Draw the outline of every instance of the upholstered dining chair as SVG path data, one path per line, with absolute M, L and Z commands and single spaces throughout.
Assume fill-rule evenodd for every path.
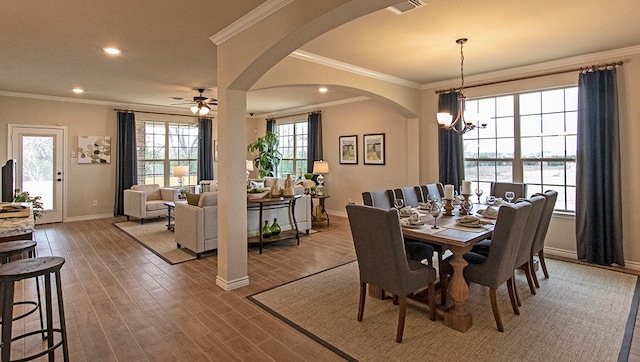
M 536 294 L 532 273 L 532 267 L 530 263 L 531 251 L 536 232 L 538 228 L 546 199 L 542 196 L 534 196 L 529 199 L 519 199 L 515 203 L 523 202 L 527 202 L 531 204 L 530 212 L 525 226 L 520 245 L 514 266 L 514 269 L 520 269 L 524 271 L 531 294 Z M 491 245 L 491 240 L 487 239 L 478 243 L 473 247 L 472 251 L 480 254 L 487 255 Z M 522 305 L 516 287 L 515 291 L 516 297 L 519 306 Z M 514 288 L 517 286 L 514 283 Z
M 402 199 L 405 206 L 417 207 L 419 202 L 421 202 L 422 196 L 421 192 L 420 187 L 416 186 L 401 187 L 403 188 L 394 189 L 394 195 L 395 199 Z
M 406 314 L 407 296 L 414 292 L 424 288 L 428 287 L 429 316 L 431 320 L 435 320 L 435 286 L 436 272 L 433 267 L 408 259 L 404 248 L 403 237 L 398 216 L 396 210 L 384 210 L 368 206 L 349 204 L 346 207 L 358 263 L 360 284 L 360 294 L 357 319 L 360 323 L 363 319 L 366 296 L 367 283 L 375 285 L 393 294 L 398 299 L 399 313 L 396 340 L 399 344 L 402 341 Z
M 465 254 L 464 258 L 468 263 L 463 272 L 465 280 L 470 283 L 476 283 L 490 288 L 490 300 L 497 328 L 501 332 L 505 332 L 498 307 L 496 294 L 497 288 L 506 283 L 513 311 L 516 315 L 520 314 L 515 295 L 513 284 L 514 267 L 519 248 L 531 207 L 530 203 L 522 202 L 513 205 L 500 207 L 492 236 L 491 248 L 486 256 L 472 251 Z M 449 263 L 450 257 L 441 264 L 441 273 L 452 274 L 453 268 Z M 443 293 L 446 293 L 449 279 L 445 278 L 442 283 Z
M 427 202 L 429 196 L 436 199 L 437 201 L 441 201 L 444 196 L 444 186 L 440 183 L 433 183 L 420 186 L 422 191 L 423 202 Z
M 515 196 L 514 200 L 527 197 L 527 185 L 523 183 L 492 182 L 490 188 L 490 195 L 492 195 L 501 198 L 505 199 L 505 194 L 508 190 L 514 192 Z
M 393 203 L 394 197 L 392 190 L 379 190 L 375 191 L 368 191 L 362 193 L 363 201 L 364 204 L 370 206 L 382 209 L 389 209 L 393 207 Z
M 544 192 L 545 202 L 533 243 L 530 256 L 530 269 L 535 272 L 533 256 L 537 254 L 545 278 L 549 278 L 549 277 L 544 257 L 544 243 L 558 195 L 558 192 L 553 190 L 548 190 Z M 535 286 L 539 288 L 539 282 L 537 278 L 537 274 L 533 271 L 533 279 Z

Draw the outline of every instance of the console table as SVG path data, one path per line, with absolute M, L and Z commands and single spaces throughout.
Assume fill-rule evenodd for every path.
M 297 244 L 298 246 L 300 241 L 299 236 L 299 232 L 295 216 L 295 208 L 296 200 L 302 196 L 300 195 L 296 195 L 292 197 L 266 197 L 259 199 L 247 199 L 247 209 L 259 209 L 259 236 L 255 237 L 249 238 L 249 242 L 259 242 L 259 253 L 262 254 L 264 239 L 261 231 L 263 226 L 263 211 L 266 210 L 281 208 L 288 208 L 292 217 L 294 229 L 286 231 L 282 231 L 277 237 L 271 239 L 270 237 L 269 242 L 294 238 L 297 240 Z

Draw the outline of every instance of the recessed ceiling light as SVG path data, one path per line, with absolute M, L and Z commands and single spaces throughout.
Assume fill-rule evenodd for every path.
M 112 55 L 116 55 L 121 53 L 121 50 L 116 48 L 108 47 L 103 48 L 103 50 L 107 53 Z
M 84 92 L 84 90 L 80 88 L 74 88 L 72 91 L 77 94 L 80 94 Z
M 329 90 L 325 87 L 322 87 L 318 89 L 319 92 L 324 93 L 328 91 Z

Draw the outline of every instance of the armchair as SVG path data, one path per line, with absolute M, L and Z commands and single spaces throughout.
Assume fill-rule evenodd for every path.
M 123 196 L 124 200 L 124 213 L 127 217 L 127 221 L 131 217 L 139 218 L 142 225 L 145 218 L 160 217 L 166 217 L 167 213 L 167 208 L 163 203 L 178 200 L 178 190 L 173 188 L 162 188 L 157 184 L 149 185 L 133 185 L 130 189 L 124 190 Z
M 201 253 L 211 250 L 217 249 L 218 243 L 218 228 L 217 224 L 218 212 L 218 192 L 205 192 L 200 195 L 197 206 L 192 205 L 185 203 L 177 203 L 175 206 L 175 239 L 178 244 L 196 253 L 198 259 Z

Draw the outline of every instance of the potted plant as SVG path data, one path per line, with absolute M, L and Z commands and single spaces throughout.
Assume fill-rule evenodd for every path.
M 257 152 L 257 154 L 254 159 L 254 164 L 259 171 L 260 178 L 263 178 L 267 176 L 273 176 L 272 171 L 273 173 L 274 168 L 278 166 L 281 160 L 282 156 L 281 152 L 277 148 L 279 141 L 275 133 L 267 130 L 265 136 L 261 137 L 250 143 L 247 148 L 248 152 L 252 153 Z
M 33 212 L 36 219 L 40 217 L 44 214 L 44 206 L 41 200 L 42 200 L 41 196 L 31 196 L 28 191 L 21 191 L 20 189 L 16 189 L 14 195 L 13 202 L 22 202 L 31 203 Z

